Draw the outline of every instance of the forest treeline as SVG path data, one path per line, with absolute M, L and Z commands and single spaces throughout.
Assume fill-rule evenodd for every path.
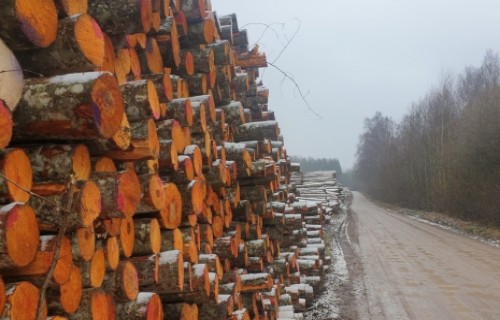
M 431 89 L 422 99 L 414 103 L 399 123 L 378 112 L 372 117 L 365 120 L 363 133 L 360 137 L 357 153 L 357 159 L 353 173 L 356 180 L 355 187 L 380 200 L 415 209 L 444 212 L 471 220 L 481 220 L 500 227 L 500 64 L 498 54 L 488 50 L 485 56 L 482 65 L 478 67 L 467 67 L 461 74 L 455 75 L 448 74 L 443 76 L 439 84 Z
M 330 170 L 335 170 L 338 176 L 342 175 L 342 170 L 341 165 L 338 159 L 334 158 L 317 158 L 297 156 L 292 155 L 290 158 L 292 162 L 300 163 L 302 173 L 303 172 L 321 171 Z

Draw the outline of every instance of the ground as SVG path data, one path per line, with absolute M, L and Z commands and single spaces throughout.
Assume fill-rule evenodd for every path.
M 439 214 L 376 206 L 358 193 L 351 212 L 345 211 L 333 216 L 329 225 L 325 225 L 326 236 L 325 240 L 330 246 L 329 250 L 333 263 L 325 278 L 325 289 L 318 297 L 317 301 L 305 315 L 306 319 L 320 320 L 333 319 L 426 319 L 426 315 L 434 318 L 438 314 L 440 319 L 467 319 L 471 317 L 479 319 L 500 319 L 500 292 L 496 289 L 500 284 L 500 272 L 498 243 L 494 238 L 497 232 Z

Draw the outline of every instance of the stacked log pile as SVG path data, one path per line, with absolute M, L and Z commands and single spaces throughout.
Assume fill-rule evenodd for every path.
M 266 67 L 266 56 L 255 48 L 249 50 L 246 30 L 239 29 L 236 14 L 220 16 L 212 8 L 209 0 L 134 1 L 0 0 L 0 150 L 0 314 L 2 319 L 52 319 L 299 319 L 318 289 L 326 258 L 321 238 L 324 210 L 316 204 L 289 201 L 291 167 L 274 113 L 267 108 L 269 90 L 258 84 L 259 68 Z

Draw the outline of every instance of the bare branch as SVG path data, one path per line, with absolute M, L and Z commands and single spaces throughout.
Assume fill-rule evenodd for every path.
M 270 65 L 283 74 L 284 77 L 288 79 L 293 83 L 299 94 L 301 98 L 307 107 L 307 109 L 319 118 L 322 119 L 323 117 L 312 108 L 309 103 L 302 91 L 299 85 L 293 77 L 288 73 L 277 66 L 271 62 L 266 62 Z
M 287 40 L 287 42 L 278 55 L 272 62 L 273 63 L 274 63 L 280 58 L 283 53 L 288 47 L 294 39 L 300 30 L 301 26 L 301 20 L 297 18 L 294 18 L 294 20 L 297 20 L 299 24 L 297 27 L 297 28 L 290 39 L 285 39 Z M 286 38 L 286 34 L 285 37 Z

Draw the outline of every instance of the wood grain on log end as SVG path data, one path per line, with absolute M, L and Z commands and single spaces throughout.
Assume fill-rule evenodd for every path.
M 93 103 L 92 108 L 97 125 L 103 137 L 107 138 L 111 138 L 119 128 L 124 114 L 124 103 L 116 80 L 108 74 L 101 75 L 92 88 L 91 94 Z
M 105 157 L 100 157 L 96 162 L 94 166 L 94 171 L 97 172 L 116 172 L 117 170 L 116 166 L 113 161 L 112 159 Z
M 81 200 L 80 202 L 79 212 L 82 222 L 84 226 L 88 226 L 92 224 L 99 215 L 101 211 L 101 200 L 100 191 L 98 187 L 94 182 L 90 181 L 86 181 L 80 191 Z
M 95 249 L 95 235 L 93 227 L 87 227 L 83 228 L 80 228 L 75 231 L 72 238 L 72 252 L 76 259 L 82 259 L 85 261 L 89 261 L 92 257 L 94 253 Z
M 166 197 L 165 202 L 165 208 L 160 211 L 161 218 L 159 221 L 162 227 L 169 229 L 174 229 L 178 227 L 181 223 L 182 215 L 182 197 L 177 187 L 174 183 L 165 183 L 164 188 Z
M 60 302 L 62 309 L 66 312 L 70 314 L 75 312 L 78 308 L 80 304 L 82 296 L 82 276 L 81 272 L 79 268 L 73 265 L 70 271 L 70 276 L 68 282 L 60 286 L 59 293 L 60 291 Z
M 36 46 L 41 48 L 45 48 L 51 45 L 56 38 L 58 29 L 57 22 L 57 10 L 53 0 L 42 0 L 34 2 L 29 0 L 15 0 L 15 8 L 17 19 L 25 36 Z
M 28 282 L 9 283 L 6 287 L 6 302 L 2 318 L 7 319 L 35 319 L 37 307 L 39 300 L 39 288 Z M 42 319 L 45 319 L 47 314 L 47 304 L 44 302 L 42 310 Z
M 38 249 L 39 239 L 39 230 L 35 214 L 32 208 L 26 205 L 22 205 L 17 203 L 13 203 L 5 207 L 0 210 L 0 268 L 11 267 L 20 267 L 28 265 L 34 258 Z
M 12 137 L 13 129 L 13 125 L 12 116 L 9 110 L 2 100 L 0 100 L 0 149 L 2 149 L 9 145 L 10 142 Z
M 123 212 L 127 217 L 131 217 L 135 212 L 140 202 L 142 192 L 140 182 L 138 176 L 132 168 L 124 172 L 120 173 L 118 180 L 118 206 L 121 212 Z
M 56 6 L 59 11 L 60 15 L 62 10 L 66 16 L 70 16 L 78 14 L 86 13 L 88 8 L 88 0 L 56 0 L 54 1 L 56 5 Z
M 134 226 L 134 220 L 131 218 L 125 218 L 121 220 L 120 235 L 120 242 L 121 254 L 126 257 L 132 256 L 135 239 Z
M 56 236 L 51 235 L 40 236 L 40 242 L 38 250 L 33 260 L 26 266 L 3 271 L 4 275 L 11 277 L 18 276 L 44 276 L 48 271 L 53 261 L 54 257 L 56 242 Z M 72 260 L 71 243 L 67 237 L 63 237 L 61 241 L 59 259 L 56 264 L 52 276 L 53 281 L 60 286 L 69 280 L 72 266 Z
M 30 199 L 30 194 L 15 185 L 15 184 L 19 185 L 28 190 L 30 190 L 32 185 L 32 170 L 30 161 L 25 152 L 22 149 L 14 148 L 12 149 L 6 149 L 0 150 L 0 171 L 7 179 L 0 177 L 0 201 L 5 202 L 26 202 Z

